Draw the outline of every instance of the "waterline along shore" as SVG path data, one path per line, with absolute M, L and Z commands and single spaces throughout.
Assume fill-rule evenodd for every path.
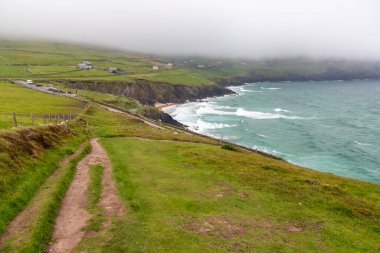
M 259 150 L 282 158 L 292 163 L 321 171 L 372 182 L 380 183 L 380 172 L 377 166 L 380 162 L 376 154 L 380 153 L 377 134 L 380 130 L 379 114 L 376 93 L 379 89 L 379 81 L 373 80 L 356 80 L 358 81 L 308 82 L 288 82 L 274 83 L 268 82 L 248 84 L 230 87 L 237 95 L 210 98 L 201 101 L 166 107 L 163 110 L 171 115 L 176 120 L 188 126 L 189 130 Z M 351 88 L 356 85 L 360 85 L 361 89 L 359 93 Z

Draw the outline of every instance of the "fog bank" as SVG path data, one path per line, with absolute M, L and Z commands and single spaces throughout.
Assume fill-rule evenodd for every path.
M 376 0 L 238 0 L 231 1 L 213 0 L 141 0 L 137 1 L 125 0 L 92 1 L 88 0 L 77 1 L 71 0 L 0 0 L 0 34 L 25 38 L 36 37 L 49 39 L 82 42 L 158 54 L 200 55 L 222 57 L 244 57 L 251 58 L 296 56 L 301 55 L 317 57 L 336 57 L 374 59 L 380 60 L 380 1 Z

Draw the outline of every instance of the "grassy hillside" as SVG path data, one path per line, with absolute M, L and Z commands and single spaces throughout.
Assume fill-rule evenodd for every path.
M 0 40 L 0 78 L 37 79 L 41 81 L 62 80 L 73 80 L 110 81 L 131 82 L 136 78 L 141 78 L 154 81 L 164 81 L 168 83 L 189 85 L 212 84 L 210 80 L 203 78 L 198 74 L 185 70 L 165 70 L 165 65 L 168 63 L 161 59 L 137 54 L 133 54 L 88 46 L 66 44 L 47 42 L 27 42 Z M 76 65 L 83 60 L 90 60 L 97 68 L 89 70 L 76 70 Z M 126 74 L 114 74 L 103 70 L 109 67 L 115 67 L 123 70 Z M 159 66 L 161 70 L 153 70 L 152 67 L 156 65 Z
M 278 159 L 162 124 L 147 124 L 142 120 L 131 115 L 112 112 L 91 101 L 111 104 L 125 109 L 140 108 L 141 104 L 133 99 L 92 91 L 78 90 L 78 96 L 90 102 L 84 111 L 84 103 L 74 99 L 41 93 L 9 83 L 6 79 L 34 79 L 64 87 L 65 81 L 102 81 L 85 83 L 100 86 L 118 82 L 115 87 L 126 94 L 127 82 L 136 82 L 136 87 L 152 87 L 163 89 L 157 82 L 194 86 L 191 91 L 200 88 L 218 88 L 214 84 L 219 80 L 252 75 L 256 78 L 275 78 L 317 76 L 329 70 L 333 77 L 336 72 L 327 66 L 328 62 L 306 62 L 301 65 L 302 59 L 282 61 L 249 62 L 202 59 L 164 59 L 86 46 L 43 42 L 18 42 L 1 40 L 0 45 L 0 80 L 0 114 L 0 121 L 8 122 L 0 127 L 9 128 L 13 125 L 8 112 L 44 114 L 65 113 L 80 114 L 76 121 L 65 126 L 36 126 L 32 128 L 9 129 L 0 131 L 0 233 L 12 229 L 11 222 L 16 215 L 27 210 L 22 226 L 4 241 L 4 234 L 0 235 L 0 252 L 42 252 L 47 248 L 60 204 L 75 173 L 75 165 L 89 150 L 89 146 L 80 145 L 90 136 L 99 138 L 112 163 L 113 178 L 125 211 L 111 218 L 111 223 L 103 223 L 109 218 L 101 208 L 102 188 L 102 174 L 107 167 L 93 166 L 89 168 L 89 182 L 86 201 L 91 218 L 83 229 L 85 236 L 73 252 L 380 252 L 380 186 L 299 167 Z M 74 67 L 80 60 L 90 60 L 99 68 L 89 71 L 77 71 Z M 169 61 L 174 62 L 176 69 L 154 71 L 150 66 L 158 64 L 161 68 Z M 115 66 L 128 72 L 122 75 L 111 74 L 101 69 Z M 353 65 L 340 64 L 343 71 L 354 71 Z M 150 80 L 149 85 L 142 85 L 141 79 Z
M 24 128 L 16 130 L 2 130 L 0 133 L 0 173 L 1 177 L 0 184 L 0 197 L 2 200 L 0 206 L 0 215 L 2 218 L 0 222 L 0 233 L 4 232 L 6 226 L 16 214 L 24 208 L 37 190 L 44 181 L 58 166 L 58 162 L 66 156 L 75 151 L 80 143 L 84 141 L 86 137 L 83 132 L 83 129 L 76 127 L 70 130 L 62 126 L 48 126 L 46 127 Z
M 28 89 L 21 86 L 10 83 L 11 82 L 0 81 L 0 128 L 9 128 L 14 126 L 13 122 L 12 113 L 15 112 L 20 126 L 23 125 L 28 126 L 32 125 L 32 120 L 30 116 L 30 113 L 42 115 L 43 114 L 79 114 L 83 109 L 85 105 L 80 101 L 61 96 L 55 96 Z M 44 123 L 42 118 L 35 118 L 35 124 L 42 124 Z
M 13 41 L 0 39 L 0 79 L 33 79 L 41 81 L 59 81 L 63 82 L 71 80 L 80 81 L 87 81 L 134 82 L 134 80 L 139 79 L 191 86 L 210 85 L 217 83 L 222 79 L 229 79 L 239 77 L 247 77 L 241 82 L 271 80 L 275 81 L 294 80 L 304 80 L 353 79 L 380 78 L 380 63 L 339 60 L 315 60 L 303 58 L 248 60 L 210 59 L 194 57 L 175 57 L 169 58 L 125 52 L 86 45 L 40 41 Z M 84 60 L 90 60 L 97 68 L 89 70 L 77 70 L 75 65 Z M 109 67 L 119 68 L 125 72 L 122 74 L 114 74 L 104 70 Z M 174 63 L 174 69 L 168 69 L 166 63 Z M 158 66 L 160 70 L 153 70 L 152 66 Z
M 380 238 L 380 189 L 378 185 L 340 177 L 303 168 L 247 151 L 237 149 L 229 151 L 216 141 L 188 134 L 168 128 L 160 129 L 149 127 L 134 119 L 93 107 L 84 116 L 90 123 L 90 128 L 94 134 L 105 137 L 101 141 L 111 158 L 116 182 L 121 197 L 127 209 L 126 215 L 115 219 L 113 226 L 96 232 L 93 228 L 101 225 L 101 216 L 91 221 L 91 227 L 87 231 L 94 235 L 84 239 L 75 252 L 177 252 L 376 252 L 380 249 L 377 242 Z M 104 122 L 104 118 L 113 120 Z
M 92 168 L 89 201 L 89 210 L 93 215 L 85 229 L 87 235 L 73 252 L 233 252 L 376 252 L 380 249 L 377 242 L 380 238 L 379 228 L 380 220 L 380 189 L 378 185 L 340 177 L 307 169 L 241 149 L 227 147 L 217 141 L 188 133 L 182 130 L 162 125 L 158 128 L 149 126 L 139 120 L 126 115 L 111 112 L 93 105 L 88 108 L 79 120 L 89 121 L 88 127 L 92 135 L 102 137 L 101 142 L 106 149 L 112 162 L 117 189 L 127 211 L 121 216 L 114 217 L 111 225 L 103 227 L 102 223 L 105 219 L 98 208 L 101 167 Z M 5 249 L 38 249 L 47 244 L 42 239 L 32 247 L 37 237 L 28 237 L 29 239 L 19 245 L 9 241 Z M 35 179 L 22 172 L 23 177 L 35 183 Z M 38 230 L 46 237 L 49 230 Z M 19 209 L 6 209 L 16 213 Z

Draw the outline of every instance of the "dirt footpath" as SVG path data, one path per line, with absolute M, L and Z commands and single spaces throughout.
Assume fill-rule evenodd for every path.
M 121 213 L 122 211 L 122 205 L 117 194 L 116 188 L 112 178 L 112 166 L 106 153 L 96 139 L 91 140 L 92 150 L 85 158 L 78 163 L 75 176 L 66 194 L 61 206 L 56 222 L 53 234 L 53 238 L 48 251 L 56 253 L 70 252 L 77 246 L 84 236 L 85 232 L 82 229 L 91 216 L 87 210 L 87 190 L 89 182 L 89 167 L 92 165 L 99 164 L 103 166 L 104 170 L 104 174 L 102 180 L 102 185 L 103 189 L 100 204 L 104 210 L 108 222 L 110 221 L 111 215 Z
M 56 178 L 60 176 L 64 171 L 65 167 L 71 160 L 79 155 L 83 150 L 87 143 L 82 143 L 79 147 L 74 153 L 68 156 L 62 160 L 59 164 L 59 168 L 50 176 L 46 180 L 25 209 L 17 215 L 13 221 L 9 224 L 7 229 L 5 233 L 0 236 L 0 244 L 4 243 L 8 238 L 16 237 L 23 238 L 28 238 L 28 234 L 32 226 L 34 221 L 37 217 L 44 203 L 43 201 L 46 195 L 50 194 L 52 190 L 50 186 L 54 184 Z

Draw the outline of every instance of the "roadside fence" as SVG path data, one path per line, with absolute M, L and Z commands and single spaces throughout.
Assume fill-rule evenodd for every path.
M 75 114 L 65 114 L 61 113 L 57 114 L 40 114 L 28 113 L 30 114 L 13 112 L 11 113 L 0 113 L 0 128 L 5 128 L 31 126 L 43 125 L 54 124 L 65 124 L 69 121 L 73 120 L 78 116 Z

